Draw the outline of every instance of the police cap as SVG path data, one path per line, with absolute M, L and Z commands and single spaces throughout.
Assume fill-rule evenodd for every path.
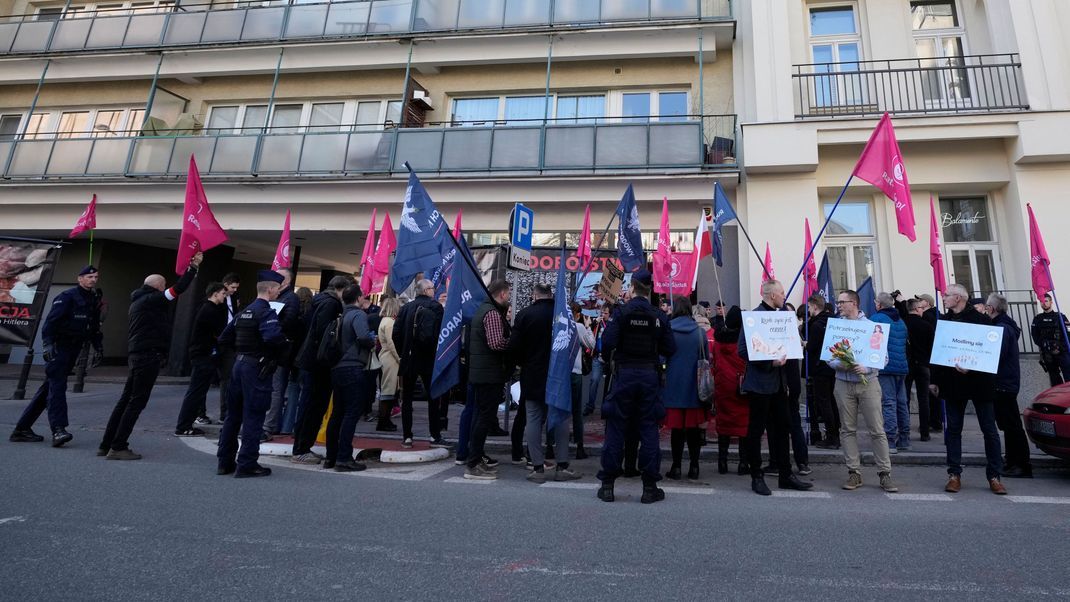
M 632 280 L 638 282 L 643 285 L 648 286 L 652 286 L 652 276 L 650 272 L 644 268 L 637 271 L 632 275 Z
M 257 274 L 257 282 L 272 282 L 280 284 L 284 282 L 285 278 L 284 276 L 272 270 L 259 270 Z
M 98 269 L 91 265 L 88 265 L 81 269 L 77 276 L 84 276 L 98 273 Z

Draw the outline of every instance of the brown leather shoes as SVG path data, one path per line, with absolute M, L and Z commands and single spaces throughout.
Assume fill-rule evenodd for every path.
M 961 479 L 959 475 L 949 475 L 948 481 L 945 487 L 945 491 L 952 493 L 958 493 L 961 488 Z
M 999 495 L 1005 495 L 1008 493 L 1006 489 L 998 478 L 993 478 L 989 480 L 990 488 L 993 493 Z

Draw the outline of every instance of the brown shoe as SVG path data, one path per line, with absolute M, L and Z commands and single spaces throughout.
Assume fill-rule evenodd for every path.
M 998 478 L 993 478 L 989 480 L 990 489 L 993 493 L 999 495 L 1006 495 L 1007 491 Z
M 961 479 L 959 475 L 949 475 L 948 481 L 945 487 L 945 491 L 952 493 L 958 493 L 961 488 Z

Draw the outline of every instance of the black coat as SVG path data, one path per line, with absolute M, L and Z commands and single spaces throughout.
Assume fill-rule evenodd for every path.
M 129 310 L 128 345 L 128 354 L 153 352 L 166 354 L 169 350 L 172 332 L 170 303 L 186 290 L 196 277 L 197 269 L 191 265 L 173 287 L 160 291 L 152 287 L 145 285 L 132 292 Z
M 438 334 L 444 311 L 442 306 L 434 299 L 426 295 L 419 295 L 414 299 L 404 305 L 396 318 L 391 338 L 400 357 L 399 375 L 409 376 L 432 373 L 437 343 L 419 343 L 414 338 L 414 323 L 417 313 L 421 308 L 431 313 L 431 317 L 435 322 L 434 332 Z M 425 382 L 425 387 L 429 388 L 430 384 Z
M 832 313 L 826 310 L 816 316 L 809 317 L 806 335 L 807 347 L 808 377 L 813 377 L 817 376 L 834 377 L 836 373 L 820 358 L 824 348 L 824 340 L 828 319 L 832 317 Z
M 343 310 L 342 302 L 335 296 L 329 293 L 321 291 L 313 298 L 310 306 L 308 319 L 309 327 L 304 336 L 304 341 L 296 359 L 297 365 L 306 370 L 313 370 L 316 366 L 316 358 L 320 342 L 324 333 L 332 321 L 341 315 Z
M 904 320 L 907 329 L 909 342 L 908 347 L 908 359 L 912 365 L 927 365 L 930 359 L 935 333 L 935 328 L 925 317 L 908 313 Z
M 1013 318 L 1004 313 L 1000 313 L 992 321 L 997 325 L 1002 326 L 1004 331 L 1002 341 L 1001 354 L 997 372 L 995 386 L 998 391 L 1018 394 L 1020 388 L 1020 359 L 1018 345 L 1018 340 L 1021 336 L 1022 330 Z
M 551 351 L 554 314 L 554 299 L 539 299 L 524 309 L 517 313 L 509 340 L 509 353 L 521 370 L 520 377 L 521 395 L 524 400 L 544 401 L 545 397 Z
M 995 375 L 978 371 L 970 371 L 964 374 L 960 373 L 953 367 L 931 364 L 932 382 L 938 386 L 940 394 L 944 399 L 973 400 L 980 399 L 991 399 L 995 389 Z M 979 312 L 971 305 L 967 304 L 965 308 L 957 314 L 949 311 L 941 316 L 939 320 L 944 320 L 988 326 L 993 324 L 992 320 Z
M 229 310 L 225 303 L 215 304 L 209 301 L 205 301 L 197 312 L 194 322 L 189 351 L 190 358 L 199 358 L 212 356 L 217 347 L 217 340 L 227 325 Z

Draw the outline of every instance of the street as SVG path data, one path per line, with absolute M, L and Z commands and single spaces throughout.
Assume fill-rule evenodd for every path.
M 70 395 L 73 441 L 62 449 L 5 441 L 23 403 L 8 400 L 14 381 L 0 381 L 0 423 L 4 430 L 2 476 L 9 485 L 0 501 L 0 535 L 6 556 L 0 575 L 8 599 L 276 599 L 298 595 L 304 599 L 545 599 L 551 595 L 570 599 L 797 598 L 1030 598 L 1070 596 L 1070 578 L 1063 557 L 1070 528 L 1070 470 L 1042 469 L 1034 480 L 1005 480 L 1011 495 L 999 498 L 988 492 L 981 467 L 967 467 L 960 495 L 943 494 L 944 470 L 939 466 L 901 466 L 893 471 L 902 493 L 881 493 L 873 466 L 864 467 L 865 487 L 851 493 L 838 488 L 846 473 L 839 464 L 814 465 L 814 492 L 760 498 L 751 493 L 747 477 L 716 474 L 716 464 L 703 462 L 700 482 L 662 482 L 668 499 L 655 505 L 640 505 L 638 480 L 620 480 L 615 504 L 595 499 L 597 457 L 574 464 L 585 477 L 577 482 L 536 485 L 524 481 L 525 470 L 502 455 L 497 482 L 466 481 L 452 459 L 424 465 L 371 465 L 364 473 L 339 474 L 265 458 L 275 473 L 268 479 L 240 480 L 215 476 L 214 444 L 204 439 L 178 439 L 171 434 L 182 387 L 159 385 L 132 438 L 131 447 L 146 457 L 138 462 L 110 462 L 94 455 L 100 432 L 120 385 L 91 385 L 86 394 Z

